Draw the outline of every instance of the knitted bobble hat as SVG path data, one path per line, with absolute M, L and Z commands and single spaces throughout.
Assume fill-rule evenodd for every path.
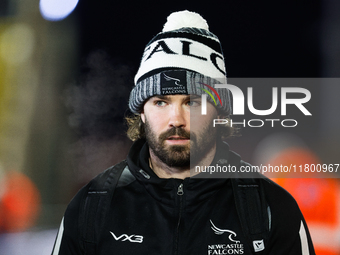
M 215 95 L 221 99 L 216 106 L 220 108 L 228 115 L 230 114 L 230 98 L 228 89 L 220 89 L 214 88 L 217 83 L 226 83 L 226 73 L 225 69 L 224 58 L 219 40 L 217 36 L 210 32 L 207 22 L 199 14 L 185 10 L 186 11 L 175 12 L 169 15 L 162 31 L 158 34 L 147 44 L 142 57 L 139 69 L 135 77 L 135 86 L 131 92 L 129 102 L 129 106 L 131 111 L 138 114 L 142 111 L 143 104 L 148 98 L 158 95 L 174 95 L 178 94 L 193 95 L 201 95 L 208 92 L 212 95 Z M 210 96 L 208 98 L 212 103 L 215 99 Z

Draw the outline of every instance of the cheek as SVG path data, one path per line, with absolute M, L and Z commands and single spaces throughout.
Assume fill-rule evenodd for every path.
M 144 115 L 144 118 L 153 133 L 158 134 L 159 134 L 165 131 L 167 127 L 167 123 L 165 119 L 165 118 L 158 117 L 154 117 L 158 115 L 155 115 L 150 114 L 148 115 Z
M 200 116 L 202 117 L 191 118 L 190 124 L 191 128 L 190 129 L 192 132 L 197 134 L 201 132 L 201 130 L 207 129 L 207 127 L 211 126 L 212 128 L 213 124 L 213 122 L 214 116 L 213 118 L 210 116 Z
M 206 115 L 202 115 L 201 112 L 199 112 L 191 113 L 190 118 L 191 131 L 197 130 L 199 130 L 210 125 L 213 126 L 213 121 L 215 118 L 216 120 L 218 115 L 215 107 L 209 104 L 207 105 L 207 113 Z

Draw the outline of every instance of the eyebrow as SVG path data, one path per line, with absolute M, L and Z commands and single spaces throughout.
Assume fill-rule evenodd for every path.
M 189 95 L 191 99 L 198 99 L 202 98 L 198 95 L 192 94 L 194 95 Z
M 155 98 L 167 100 L 170 100 L 170 96 L 164 95 L 166 96 L 162 95 L 157 95 L 153 97 Z

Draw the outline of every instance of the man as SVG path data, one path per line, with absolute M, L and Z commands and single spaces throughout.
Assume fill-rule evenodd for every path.
M 214 118 L 230 116 L 230 102 L 228 90 L 214 89 L 216 83 L 226 83 L 224 59 L 218 38 L 209 31 L 207 23 L 200 15 L 186 11 L 170 14 L 162 32 L 155 36 L 146 47 L 139 70 L 135 78 L 135 86 L 130 95 L 129 106 L 135 117 L 127 119 L 130 125 L 128 133 L 129 137 L 135 141 L 126 161 L 106 171 L 79 191 L 66 210 L 52 254 L 237 254 L 307 255 L 315 253 L 306 224 L 294 199 L 285 191 L 266 178 L 244 179 L 231 173 L 221 178 L 209 178 L 203 173 L 192 171 L 197 166 L 222 165 L 239 167 L 246 164 L 221 141 L 221 137 L 230 135 L 233 131 L 230 127 L 214 128 L 212 124 Z M 201 101 L 201 95 L 209 92 L 219 94 L 219 104 Z M 202 116 L 201 111 L 204 106 L 206 112 Z M 103 181 L 104 185 L 96 183 Z

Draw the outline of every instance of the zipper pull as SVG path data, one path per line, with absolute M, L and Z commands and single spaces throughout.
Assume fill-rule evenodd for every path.
M 143 178 L 150 179 L 151 178 L 149 174 L 147 174 L 144 170 L 140 169 L 139 172 L 141 174 L 145 177 Z
M 184 194 L 183 187 L 183 183 L 181 183 L 178 188 L 177 195 L 181 196 L 182 195 Z

